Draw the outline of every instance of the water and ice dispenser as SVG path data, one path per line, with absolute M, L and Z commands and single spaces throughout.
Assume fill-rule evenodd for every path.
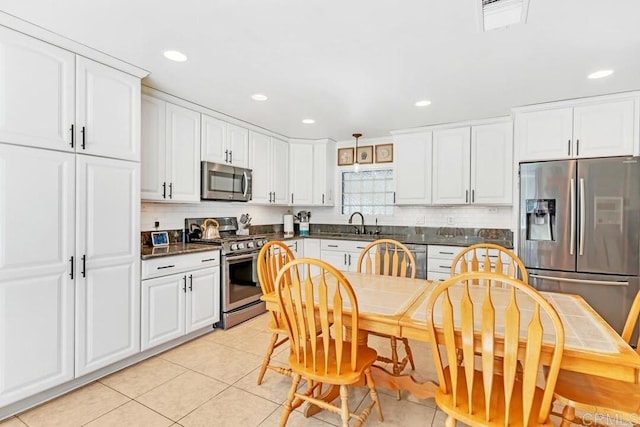
M 556 240 L 555 234 L 556 220 L 555 199 L 526 199 L 526 232 L 527 240 L 546 241 L 552 241 Z

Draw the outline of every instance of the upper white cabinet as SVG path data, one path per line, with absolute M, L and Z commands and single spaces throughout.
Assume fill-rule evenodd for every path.
M 75 152 L 136 161 L 140 160 L 139 138 L 140 108 L 140 79 L 115 69 L 14 31 L 0 27 L 0 85 L 3 89 L 3 94 L 0 98 L 0 141 L 21 145 Z
M 289 202 L 292 205 L 315 206 L 334 206 L 334 196 L 333 192 L 336 157 L 335 143 L 331 140 L 324 139 L 311 141 L 290 141 L 289 145 L 290 149 L 289 190 L 291 194 Z
M 144 94 L 142 100 L 142 163 L 141 196 L 143 200 L 177 202 L 200 202 L 200 113 Z
M 519 150 L 518 161 L 525 161 L 612 156 L 625 155 L 635 155 L 638 151 L 638 96 L 616 99 L 593 101 L 584 101 L 573 105 L 565 103 L 553 104 L 546 106 L 537 106 L 532 110 L 526 108 L 515 110 L 515 138 Z
M 462 204 L 512 204 L 512 174 L 513 166 L 511 121 L 503 121 L 495 123 L 481 124 L 433 131 L 433 204 L 453 205 Z
M 216 118 L 203 114 L 202 119 L 201 152 L 202 160 L 211 162 L 227 164 L 245 168 L 249 167 L 249 131 L 239 126 L 225 122 Z
M 432 189 L 432 173 L 431 169 L 432 159 L 432 131 L 412 134 L 399 134 L 394 136 L 394 149 L 395 165 L 394 169 L 395 191 L 395 205 L 425 205 L 431 203 Z
M 287 205 L 289 193 L 288 190 L 289 180 L 289 145 L 287 141 L 259 133 L 251 131 L 250 135 L 249 158 L 249 168 L 253 170 L 252 181 L 252 198 L 251 203 L 260 204 L 268 204 Z

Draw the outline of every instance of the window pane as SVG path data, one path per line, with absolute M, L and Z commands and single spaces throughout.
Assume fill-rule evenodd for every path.
M 383 170 L 375 170 L 356 172 L 342 172 L 342 213 L 349 215 L 357 210 L 365 215 L 393 215 L 393 169 L 385 169 Z

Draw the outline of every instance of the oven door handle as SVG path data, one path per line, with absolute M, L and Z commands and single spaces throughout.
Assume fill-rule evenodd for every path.
M 238 255 L 226 256 L 226 261 L 229 262 L 233 263 L 235 261 L 240 261 L 255 258 L 257 258 L 258 253 L 248 253 L 250 254 Z

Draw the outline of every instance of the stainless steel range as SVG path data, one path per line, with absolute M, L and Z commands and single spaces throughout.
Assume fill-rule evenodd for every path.
M 206 218 L 185 218 L 185 233 L 189 242 L 196 243 L 217 245 L 221 246 L 221 274 L 222 328 L 227 329 L 266 311 L 265 303 L 260 300 L 262 294 L 257 275 L 257 259 L 259 251 L 266 241 L 265 236 L 241 236 L 236 234 L 238 227 L 237 219 L 233 217 L 220 217 L 215 219 L 219 224 L 219 238 L 211 239 L 202 239 L 201 226 Z

